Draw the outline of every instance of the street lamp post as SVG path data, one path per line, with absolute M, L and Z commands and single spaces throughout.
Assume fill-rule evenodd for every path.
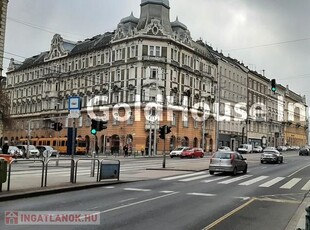
M 217 119 L 216 126 L 216 147 L 215 145 L 216 149 L 215 149 L 217 152 L 219 145 L 219 121 L 220 105 L 220 98 L 221 86 L 221 82 L 220 75 L 218 72 L 218 79 L 217 90 L 218 88 L 217 97 L 217 106 L 216 121 Z

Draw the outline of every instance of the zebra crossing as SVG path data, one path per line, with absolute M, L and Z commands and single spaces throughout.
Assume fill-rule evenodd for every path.
M 310 190 L 310 178 L 301 178 L 279 177 L 274 177 L 266 175 L 262 175 L 256 176 L 249 174 L 239 176 L 211 175 L 206 172 L 196 172 L 198 173 L 193 173 L 162 178 L 158 179 L 164 181 L 170 181 L 185 182 L 198 181 L 201 183 L 216 183 L 222 185 L 236 184 L 239 186 L 249 186 L 253 185 L 257 186 L 261 188 L 269 188 L 273 186 L 277 186 L 281 189 L 286 190 L 296 188 L 300 188 L 300 190 L 305 191 Z
M 151 162 L 147 161 L 141 161 L 129 164 L 121 164 L 120 171 L 122 173 L 133 171 L 144 170 L 147 168 L 156 168 L 160 167 L 162 162 L 160 160 Z M 17 168 L 19 167 L 14 165 L 14 167 L 12 167 L 12 171 L 11 175 L 15 177 L 20 177 L 31 176 L 38 177 L 42 176 L 42 172 L 40 168 L 32 169 L 28 168 L 22 169 L 23 170 Z M 70 173 L 70 167 L 68 166 L 62 167 L 49 167 L 48 170 L 48 175 L 56 175 L 61 177 L 64 176 L 64 177 L 69 175 Z M 89 175 L 91 170 L 90 165 L 88 166 L 82 165 L 78 167 L 77 175 Z M 96 163 L 95 168 L 96 166 L 95 173 L 97 169 L 97 164 Z

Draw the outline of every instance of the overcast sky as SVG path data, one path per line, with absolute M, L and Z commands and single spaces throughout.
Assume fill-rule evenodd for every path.
M 277 82 L 285 86 L 288 84 L 296 93 L 307 96 L 307 104 L 309 104 L 310 98 L 310 0 L 175 0 L 170 0 L 170 20 L 174 21 L 176 17 L 188 27 L 194 40 L 201 39 L 223 53 L 239 60 L 260 73 L 265 69 L 265 76 L 269 78 L 276 78 Z M 13 57 L 17 60 L 23 61 L 24 57 L 28 57 L 38 54 L 43 51 L 49 50 L 52 37 L 56 33 L 61 34 L 64 39 L 75 41 L 82 40 L 92 36 L 114 30 L 121 19 L 133 12 L 136 17 L 140 17 L 140 0 L 19 0 L 9 0 L 4 58 L 4 70 L 8 67 L 9 59 Z

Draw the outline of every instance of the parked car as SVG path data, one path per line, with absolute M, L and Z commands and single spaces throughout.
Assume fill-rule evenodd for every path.
M 40 155 L 40 153 L 38 149 L 33 145 L 29 145 L 29 156 L 32 157 L 39 157 Z M 23 154 L 24 157 L 28 156 L 26 155 L 27 145 L 18 145 L 15 147 L 17 147 L 22 150 Z
M 22 150 L 15 146 L 9 146 L 8 153 L 14 158 L 22 158 L 23 156 L 23 152 Z
M 253 148 L 251 144 L 241 144 L 237 150 L 239 153 L 244 154 L 251 153 L 253 150 Z
M 248 166 L 246 160 L 241 154 L 237 152 L 227 151 L 218 151 L 211 157 L 210 162 L 209 168 L 209 172 L 212 176 L 215 172 L 230 172 L 234 175 L 238 174 L 237 173 L 237 172 L 242 171 L 243 173 L 247 173 L 247 170 Z
M 261 163 L 263 163 L 261 164 L 270 162 L 275 163 L 283 163 L 283 155 L 277 150 L 276 149 L 272 150 L 268 150 L 264 149 L 264 151 L 261 155 Z
M 308 148 L 310 147 L 305 146 L 301 148 L 300 148 L 299 152 L 299 156 L 309 156 L 310 149 Z
M 185 150 L 190 149 L 189 147 L 179 147 L 174 150 L 170 152 L 170 156 L 171 158 L 176 157 L 180 157 L 182 152 Z
M 263 148 L 261 146 L 257 146 L 253 148 L 253 153 L 259 153 L 263 152 Z
M 231 151 L 230 147 L 226 146 L 220 146 L 218 149 L 218 151 Z
M 198 157 L 202 158 L 204 157 L 204 153 L 202 148 L 191 148 L 189 149 L 183 150 L 180 157 L 182 158 L 186 157 L 193 158 Z
M 36 147 L 40 152 L 40 157 L 50 157 L 54 156 L 56 157 L 58 153 L 59 152 L 52 147 L 50 146 L 36 146 Z

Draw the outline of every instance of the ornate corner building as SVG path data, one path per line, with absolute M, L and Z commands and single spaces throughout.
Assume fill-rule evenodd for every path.
M 89 146 L 92 139 L 90 132 L 90 119 L 87 113 L 88 102 L 95 97 L 99 98 L 94 106 L 94 112 L 100 116 L 104 115 L 108 120 L 108 128 L 98 134 L 99 148 L 103 151 L 118 151 L 124 144 L 128 144 L 135 150 L 139 151 L 150 143 L 160 152 L 164 149 L 163 142 L 154 135 L 160 126 L 167 125 L 172 126 L 172 132 L 167 136 L 166 149 L 172 149 L 178 146 L 189 146 L 200 147 L 204 142 L 204 148 L 208 151 L 213 151 L 215 147 L 215 121 L 212 115 L 204 122 L 193 118 L 189 112 L 198 103 L 204 103 L 208 105 L 212 114 L 215 100 L 214 88 L 217 83 L 217 60 L 203 43 L 192 39 L 188 28 L 177 19 L 170 22 L 170 8 L 168 0 L 142 0 L 140 5 L 141 9 L 140 18 L 136 18 L 132 13 L 127 17 L 121 19 L 114 32 L 107 32 L 79 42 L 67 41 L 58 34 L 54 35 L 49 51 L 28 58 L 22 63 L 11 60 L 7 75 L 7 89 L 10 94 L 11 102 L 11 114 L 15 121 L 15 127 L 5 132 L 5 138 L 17 142 L 28 135 L 27 129 L 30 119 L 31 137 L 54 137 L 58 135 L 49 127 L 56 117 L 63 117 L 68 115 L 68 98 L 72 96 L 80 96 L 82 103 L 81 117 L 77 121 L 78 135 L 86 139 Z M 67 127 L 71 127 L 71 119 L 62 118 L 61 122 Z M 152 121 L 146 118 L 155 115 L 159 117 L 159 121 Z M 63 137 L 67 135 L 65 128 L 59 135 Z M 102 106 L 109 107 L 108 111 L 100 111 Z M 158 110 L 151 106 L 155 102 L 158 106 Z M 119 119 L 124 117 L 128 118 L 123 121 Z M 200 115 L 202 110 L 198 108 Z

